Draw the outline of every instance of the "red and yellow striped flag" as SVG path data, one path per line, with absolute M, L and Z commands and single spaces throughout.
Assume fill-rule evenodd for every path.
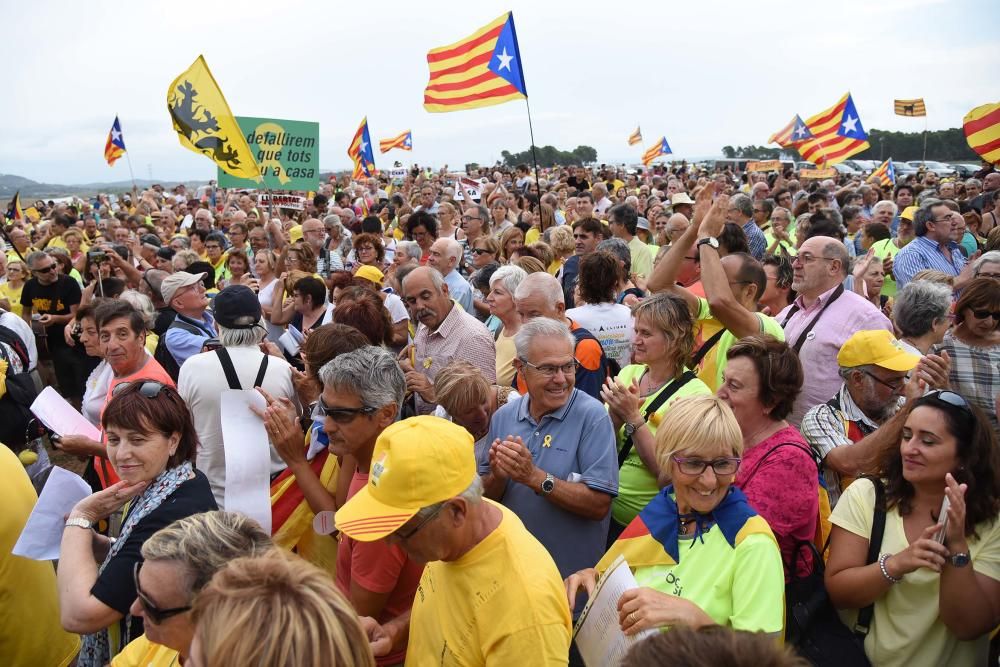
M 833 106 L 807 119 L 804 123 L 813 137 L 804 141 L 796 147 L 803 160 L 812 162 L 818 166 L 831 166 L 871 147 L 864 130 L 850 94 L 848 92 Z
M 645 151 L 642 160 L 643 164 L 648 167 L 655 159 L 663 155 L 667 155 L 673 153 L 665 137 L 661 136 L 657 143 Z
M 391 150 L 396 148 L 409 151 L 412 150 L 412 138 L 410 129 L 391 139 L 380 140 L 379 146 L 380 152 L 384 154 Z
M 971 111 L 963 118 L 963 130 L 970 147 L 986 161 L 992 164 L 1000 164 L 1000 103 L 980 105 Z
M 494 105 L 527 97 L 512 14 L 508 12 L 464 39 L 450 45 L 432 49 L 427 55 L 430 77 L 424 96 L 424 108 L 430 112 L 446 112 Z
M 636 130 L 629 136 L 628 141 L 628 145 L 634 145 L 642 142 L 641 128 L 637 126 Z

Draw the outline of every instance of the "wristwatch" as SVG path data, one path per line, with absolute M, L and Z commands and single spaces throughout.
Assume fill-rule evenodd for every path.
M 624 434 L 626 438 L 631 438 L 638 429 L 642 426 L 644 422 L 637 425 L 635 425 L 627 421 L 624 426 Z
M 971 561 L 970 555 L 965 552 L 960 552 L 951 555 L 949 558 L 949 562 L 953 567 L 960 568 L 967 566 Z
M 92 528 L 93 524 L 90 520 L 82 517 L 73 517 L 75 518 L 70 518 L 65 522 L 64 527 L 77 527 L 89 530 Z
M 718 250 L 720 246 L 718 239 L 714 237 L 706 237 L 698 241 L 696 245 L 696 249 L 700 250 L 700 246 L 707 245 L 717 250 Z
M 541 493 L 544 495 L 548 495 L 553 491 L 555 484 L 555 480 L 554 476 L 550 473 L 546 473 L 546 476 L 540 486 Z

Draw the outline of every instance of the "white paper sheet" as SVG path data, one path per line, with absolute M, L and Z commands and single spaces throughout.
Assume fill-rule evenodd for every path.
M 261 410 L 266 409 L 266 401 L 260 393 L 254 390 L 238 390 L 228 389 L 221 393 L 221 417 L 226 468 L 224 506 L 227 511 L 240 512 L 258 521 L 269 534 L 271 530 L 270 469 L 271 462 L 269 443 L 263 420 L 252 412 L 249 406 L 253 405 Z
M 626 636 L 621 629 L 617 607 L 618 602 L 623 592 L 639 587 L 624 557 L 619 556 L 612 564 L 599 581 L 578 620 L 574 630 L 575 641 L 582 658 L 588 667 L 616 667 L 633 645 L 657 631 L 647 630 L 632 636 Z
M 79 476 L 61 467 L 53 467 L 44 487 L 12 551 L 14 555 L 37 560 L 55 560 L 59 558 L 61 541 L 66 517 L 78 502 L 92 493 L 90 486 Z
M 47 386 L 39 394 L 29 409 L 48 429 L 61 436 L 66 435 L 81 435 L 96 441 L 101 442 L 101 432 L 87 420 L 55 390 L 51 386 Z
M 294 357 L 300 352 L 300 345 L 289 331 L 286 331 L 279 337 L 278 342 L 289 355 Z

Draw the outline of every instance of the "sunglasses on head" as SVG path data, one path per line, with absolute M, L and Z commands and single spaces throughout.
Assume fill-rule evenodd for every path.
M 923 398 L 931 398 L 962 410 L 971 415 L 972 412 L 968 402 L 960 394 L 947 390 L 936 390 L 926 394 Z
M 157 398 L 166 385 L 156 381 L 151 380 L 142 381 L 138 391 L 145 397 L 151 399 Z M 112 398 L 123 392 L 126 387 L 133 386 L 137 381 L 131 381 L 127 382 L 123 382 L 115 386 L 112 392 Z
M 144 617 L 157 625 L 176 615 L 189 611 L 192 607 L 188 605 L 172 608 L 162 609 L 156 606 L 141 589 L 139 583 L 139 572 L 142 566 L 142 562 L 136 562 L 133 570 L 134 582 L 136 593 L 143 610 Z

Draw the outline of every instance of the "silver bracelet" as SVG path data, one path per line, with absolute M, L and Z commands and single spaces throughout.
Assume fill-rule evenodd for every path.
M 886 561 L 893 555 L 888 553 L 884 553 L 880 555 L 878 562 L 881 572 L 885 579 L 889 581 L 892 584 L 896 584 L 903 581 L 903 577 L 894 577 L 890 575 L 886 567 Z

